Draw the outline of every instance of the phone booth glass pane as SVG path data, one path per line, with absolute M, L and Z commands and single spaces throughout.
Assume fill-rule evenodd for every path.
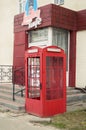
M 28 58 L 28 97 L 32 99 L 38 99 L 39 101 L 40 97 L 40 57 L 30 57 L 32 58 Z
M 46 59 L 46 99 L 49 100 L 63 98 L 63 58 L 61 57 L 51 57 L 47 56 Z

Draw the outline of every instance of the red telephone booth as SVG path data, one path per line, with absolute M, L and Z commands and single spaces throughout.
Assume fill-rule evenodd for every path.
M 26 111 L 29 113 L 42 117 L 46 117 L 55 115 L 60 113 L 64 113 L 66 110 L 66 64 L 65 55 L 64 51 L 60 48 L 56 46 L 49 46 L 44 48 L 34 47 L 30 47 L 25 53 L 25 76 L 26 94 Z

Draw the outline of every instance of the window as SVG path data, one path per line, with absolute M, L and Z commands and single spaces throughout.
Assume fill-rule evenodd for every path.
M 21 13 L 25 11 L 25 6 L 26 0 L 19 0 L 19 13 Z M 27 6 L 33 6 L 34 2 L 34 0 L 29 0 L 29 5 Z
M 19 0 L 19 13 L 20 13 L 24 12 L 25 8 L 25 1 L 27 0 Z
M 59 5 L 64 4 L 64 0 L 54 0 L 54 3 Z
M 42 28 L 44 29 L 35 30 L 31 31 L 30 34 L 30 43 L 38 42 L 43 41 L 49 40 L 48 39 L 48 29 L 46 28 Z
M 32 58 L 28 58 L 28 97 L 32 99 L 36 99 L 40 100 L 40 86 L 41 88 L 40 83 L 40 57 L 30 57 Z
M 63 29 L 61 29 L 53 28 L 53 37 L 52 41 L 53 45 L 55 45 L 61 47 L 65 52 L 67 56 L 66 58 L 67 62 L 66 60 L 67 64 L 67 71 L 68 69 L 68 31 Z
M 29 0 L 29 6 L 33 6 L 34 4 L 34 0 Z

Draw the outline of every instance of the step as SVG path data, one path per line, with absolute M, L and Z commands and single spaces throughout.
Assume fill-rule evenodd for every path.
M 81 93 L 80 90 L 67 90 L 67 95 L 69 95 Z
M 7 101 L 7 103 L 5 99 L 0 99 L 0 107 L 1 105 L 3 109 L 3 105 L 5 109 L 6 107 L 7 110 L 19 112 L 25 112 L 25 104 L 21 105 L 21 104 L 14 101 Z
M 8 89 L 12 89 L 13 88 L 13 84 L 4 84 L 0 83 L 0 88 Z
M 0 91 L 0 99 L 4 99 L 8 101 L 9 100 L 13 101 L 11 100 L 13 100 L 13 96 L 8 94 L 2 93 Z M 20 96 L 15 96 L 16 103 L 17 102 L 22 104 L 25 103 L 25 98 Z
M 86 107 L 86 101 L 80 101 L 76 102 L 71 102 L 67 104 L 67 111 L 71 111 L 80 110 L 84 109 L 85 111 Z
M 67 91 L 67 95 L 69 95 L 81 93 L 81 91 L 79 90 L 73 89 L 69 90 L 69 88 Z
M 67 103 L 78 101 L 85 101 L 86 99 L 86 93 L 76 93 L 78 94 L 67 95 Z
M 2 93 L 8 95 L 13 95 L 13 90 L 12 86 L 0 86 L 0 93 Z M 20 96 L 21 96 L 21 92 L 21 88 L 17 86 L 16 88 L 15 86 L 15 93 L 19 91 L 20 91 L 19 93 L 15 94 L 15 97 Z M 23 91 L 23 95 L 25 98 L 25 91 Z M 23 86 L 22 88 L 24 88 Z
M 13 91 L 13 85 L 12 84 L 10 85 L 6 84 L 8 85 L 0 84 L 0 90 L 6 90 Z M 22 86 L 22 87 L 18 85 L 15 85 L 15 91 L 21 90 L 20 89 L 25 87 L 26 86 Z
M 8 110 L 9 110 L 13 111 L 11 110 L 15 111 L 13 110 L 18 111 L 24 110 L 25 112 L 25 97 L 21 97 L 21 93 L 20 93 L 16 95 L 15 96 L 15 101 L 12 100 L 13 91 L 12 84 L 9 84 L 5 85 L 7 84 L 3 85 L 5 84 L 1 85 L 0 83 L 0 106 L 2 106 L 6 108 Z M 67 91 L 67 106 L 72 103 L 78 103 L 80 101 L 86 101 L 86 94 L 85 93 L 81 93 L 80 90 L 76 90 L 75 88 L 68 88 Z M 15 88 L 17 90 L 15 92 L 19 90 L 20 90 L 21 86 L 20 88 L 17 84 Z M 25 92 L 24 90 L 24 94 L 25 96 Z
M 3 89 L 5 88 L 2 89 L 1 87 L 0 92 L 0 93 L 9 94 L 7 95 L 12 95 L 13 94 L 13 90 L 9 89 Z M 16 89 L 18 90 L 15 90 L 15 94 L 17 91 L 20 91 L 20 92 L 15 95 L 17 96 L 21 96 L 21 93 L 20 89 Z M 23 96 L 25 96 L 25 91 L 23 91 Z
M 25 111 L 25 97 L 21 97 L 21 92 L 15 95 L 15 101 L 13 101 L 13 88 L 12 84 L 0 84 L 0 108 L 13 111 Z M 16 84 L 15 91 L 16 92 L 18 91 L 22 88 L 20 87 L 17 85 Z M 25 96 L 25 91 L 24 94 Z

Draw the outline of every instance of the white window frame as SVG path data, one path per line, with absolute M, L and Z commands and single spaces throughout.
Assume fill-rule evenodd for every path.
M 25 6 L 26 0 L 19 0 L 19 13 L 21 13 L 25 11 Z M 30 6 L 32 2 L 31 0 L 30 0 L 29 1 Z
M 25 11 L 25 4 L 26 0 L 19 0 L 19 13 L 21 13 Z
M 29 31 L 28 38 L 28 44 L 29 42 L 28 47 L 33 46 L 45 47 L 46 46 L 52 45 L 52 40 L 51 39 L 52 35 L 52 31 L 50 30 L 53 30 L 49 27 L 46 28 L 48 32 L 46 33 L 48 33 L 46 37 L 48 37 L 46 39 L 33 42 L 31 41 L 30 37 L 30 33 Z M 40 30 L 40 29 L 39 28 L 39 30 Z
M 54 3 L 58 5 L 60 5 L 64 4 L 64 0 L 54 0 Z

